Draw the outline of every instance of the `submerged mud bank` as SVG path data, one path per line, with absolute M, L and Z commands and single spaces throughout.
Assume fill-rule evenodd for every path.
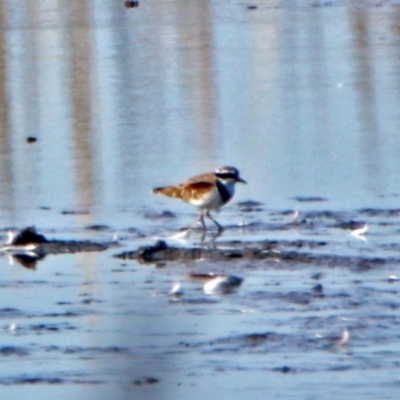
M 76 240 L 52 240 L 45 243 L 41 243 L 41 244 L 37 246 L 36 251 L 40 254 L 47 255 L 54 254 L 52 255 L 69 253 L 86 252 L 97 252 L 106 250 L 116 244 L 110 243 L 103 243 L 95 242 L 87 240 L 80 241 Z
M 236 260 L 259 261 L 263 260 L 282 261 L 289 263 L 293 263 L 310 264 L 330 266 L 346 266 L 361 269 L 369 269 L 383 264 L 389 260 L 379 257 L 351 256 L 347 255 L 333 254 L 321 252 L 321 249 L 328 247 L 328 243 L 324 242 L 300 240 L 292 241 L 277 241 L 269 240 L 250 242 L 235 241 L 233 242 L 222 242 L 217 245 L 210 247 L 202 247 L 198 246 L 188 247 L 179 247 L 168 245 L 167 242 L 160 240 L 153 245 L 140 247 L 136 250 L 132 251 L 126 251 L 115 255 L 116 258 L 136 260 L 142 263 L 177 262 L 184 262 L 200 260 L 213 261 L 232 261 Z
M 239 205 L 240 212 L 245 207 L 252 208 L 246 213 L 247 222 L 242 226 L 228 226 L 225 232 L 214 240 L 202 243 L 189 238 L 182 242 L 172 239 L 156 240 L 151 244 L 123 251 L 115 255 L 116 258 L 137 261 L 143 264 L 207 262 L 236 263 L 250 263 L 261 268 L 267 263 L 284 263 L 292 266 L 343 267 L 357 271 L 364 271 L 380 267 L 386 264 L 396 264 L 400 262 L 400 248 L 396 239 L 400 223 L 400 209 L 365 209 L 349 211 L 313 210 L 297 212 L 284 210 L 270 212 L 266 218 L 260 214 L 258 203 L 255 211 L 253 203 L 247 202 Z M 194 231 L 194 239 L 199 232 Z
M 42 234 L 38 233 L 35 227 L 27 227 L 17 233 L 9 232 L 9 240 L 3 247 L 3 252 L 7 250 L 25 252 L 31 251 L 40 254 L 56 254 L 73 253 L 85 251 L 87 252 L 96 251 L 103 251 L 116 244 L 113 242 L 107 242 L 103 243 L 86 240 L 65 240 L 49 239 Z
M 214 240 L 202 243 L 196 230 L 183 239 L 176 240 L 176 231 L 161 219 L 155 219 L 146 235 L 137 236 L 132 226 L 119 233 L 119 242 L 100 242 L 105 230 L 92 240 L 55 240 L 29 229 L 14 237 L 11 243 L 13 257 L 21 257 L 28 267 L 38 261 L 43 262 L 33 273 L 9 268 L 9 280 L 3 280 L 2 290 L 11 294 L 0 310 L 0 334 L 3 340 L 0 355 L 19 366 L 13 370 L 5 369 L 0 377 L 0 390 L 12 386 L 34 385 L 46 389 L 87 386 L 92 388 L 123 383 L 130 391 L 154 390 L 172 384 L 183 390 L 184 398 L 198 381 L 208 382 L 215 377 L 228 388 L 237 383 L 226 398 L 235 398 L 238 387 L 246 387 L 249 393 L 268 377 L 294 382 L 297 378 L 314 385 L 316 378 L 331 382 L 339 376 L 354 380 L 362 390 L 363 380 L 356 377 L 369 373 L 377 377 L 377 371 L 390 377 L 398 369 L 399 281 L 397 274 L 400 252 L 397 237 L 400 225 L 400 212 L 393 210 L 360 210 L 352 212 L 318 211 L 301 212 L 293 220 L 293 211 L 262 212 L 253 208 L 244 214 L 245 225 L 227 225 L 225 232 Z M 42 255 L 75 253 L 80 252 L 104 252 L 100 255 L 47 257 L 44 261 Z M 38 361 L 27 373 L 19 368 L 21 361 Z M 155 239 L 154 232 L 167 238 L 163 240 Z M 42 359 L 53 361 L 42 366 Z

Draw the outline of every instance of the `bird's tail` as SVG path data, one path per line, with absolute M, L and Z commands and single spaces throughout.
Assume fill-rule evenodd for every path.
M 151 191 L 155 194 L 158 194 L 170 197 L 176 198 L 180 196 L 180 190 L 177 188 L 173 186 L 170 186 L 166 187 L 161 187 L 155 188 Z

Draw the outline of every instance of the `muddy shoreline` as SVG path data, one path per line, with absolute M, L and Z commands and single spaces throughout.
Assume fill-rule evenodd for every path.
M 0 354 L 9 361 L 34 360 L 50 357 L 56 362 L 62 359 L 65 366 L 59 373 L 40 365 L 35 369 L 2 373 L 0 387 L 29 386 L 49 388 L 71 386 L 106 387 L 119 381 L 130 387 L 128 392 L 174 385 L 186 393 L 191 384 L 216 376 L 232 386 L 231 374 L 235 374 L 236 387 L 251 390 L 259 383 L 248 383 L 248 377 L 272 374 L 275 379 L 310 379 L 310 372 L 331 379 L 331 373 L 357 377 L 361 371 L 383 370 L 397 362 L 397 351 L 391 350 L 382 359 L 380 347 L 397 342 L 398 310 L 399 306 L 396 267 L 400 261 L 399 247 L 395 239 L 400 223 L 398 210 L 375 210 L 347 212 L 320 211 L 300 212 L 294 222 L 290 211 L 270 212 L 263 222 L 258 210 L 247 212 L 251 220 L 246 226 L 228 225 L 223 235 L 204 243 L 199 242 L 201 235 L 197 229 L 183 242 L 174 239 L 175 231 L 164 226 L 161 219 L 152 220 L 156 230 L 166 237 L 133 235 L 133 227 L 117 233 L 115 241 L 101 241 L 105 230 L 94 232 L 92 240 L 60 240 L 28 228 L 15 235 L 8 254 L 26 268 L 34 269 L 23 280 L 14 278 L 15 268 L 9 268 L 10 282 L 2 285 L 3 290 L 24 290 L 28 296 L 33 289 L 46 294 L 46 300 L 31 308 L 29 301 L 21 303 L 14 298 L 0 310 L 1 333 L 5 339 Z M 84 335 L 94 336 L 100 345 L 82 341 Z M 81 363 L 88 357 L 99 366 L 89 368 Z M 86 276 L 93 264 L 97 273 Z M 70 362 L 78 372 L 67 370 Z M 171 370 L 171 363 L 179 366 Z
M 386 262 L 398 262 L 400 259 L 385 259 L 380 257 L 350 256 L 332 254 L 314 253 L 313 250 L 321 250 L 328 246 L 327 242 L 298 240 L 292 242 L 288 241 L 277 241 L 269 240 L 253 242 L 244 241 L 222 242 L 217 245 L 210 247 L 177 247 L 172 245 L 168 245 L 166 241 L 161 240 L 152 245 L 140 247 L 136 250 L 132 251 L 125 251 L 114 255 L 114 257 L 127 260 L 135 260 L 141 263 L 182 262 L 196 261 L 196 260 L 224 262 L 239 260 L 253 262 L 267 260 L 298 264 L 312 264 L 316 266 L 323 266 L 327 267 L 340 266 L 344 266 L 357 269 L 366 269 L 378 267 Z
M 372 252 L 368 245 L 369 229 L 381 229 L 390 233 L 396 230 L 396 226 L 400 221 L 400 209 L 365 209 L 353 211 L 332 211 L 328 210 L 295 212 L 286 210 L 271 212 L 268 224 L 259 219 L 261 203 L 248 201 L 238 204 L 238 210 L 246 212 L 250 217 L 250 222 L 245 226 L 240 227 L 233 225 L 227 227 L 226 234 L 237 236 L 237 239 L 225 239 L 225 233 L 213 239 L 213 231 L 206 232 L 210 240 L 203 243 L 199 242 L 200 233 L 198 229 L 193 229 L 194 239 L 189 238 L 181 244 L 171 238 L 159 239 L 141 237 L 138 241 L 124 237 L 110 241 L 84 240 L 60 240 L 46 237 L 30 226 L 16 233 L 11 241 L 3 246 L 2 251 L 18 256 L 33 256 L 40 260 L 49 255 L 85 252 L 101 252 L 115 248 L 124 249 L 111 255 L 114 259 L 133 260 L 143 264 L 184 263 L 199 261 L 226 262 L 282 262 L 293 265 L 300 264 L 314 265 L 320 267 L 344 267 L 356 270 L 366 270 L 379 267 L 385 264 L 392 264 L 400 262 L 400 246 L 395 242 L 386 241 L 376 243 Z M 102 232 L 110 227 L 101 225 L 91 228 L 95 235 L 98 231 Z M 293 232 L 297 232 L 296 238 L 291 239 Z M 156 224 L 160 224 L 159 220 L 152 220 Z M 144 241 L 152 244 L 140 245 Z M 263 240 L 262 235 L 271 237 Z M 126 232 L 131 232 L 135 228 L 131 228 Z

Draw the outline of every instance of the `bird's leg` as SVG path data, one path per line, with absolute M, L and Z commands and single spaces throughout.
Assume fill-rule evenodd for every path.
M 206 215 L 211 221 L 215 222 L 214 223 L 218 228 L 218 232 L 221 233 L 225 230 L 224 229 L 210 214 L 209 210 L 206 211 Z
M 200 222 L 202 226 L 204 232 L 205 230 L 206 232 L 206 227 L 204 219 L 204 212 L 202 209 L 200 212 L 199 220 L 198 218 L 198 223 Z
M 202 234 L 201 243 L 203 243 L 205 239 L 206 233 L 206 227 L 204 219 L 204 212 L 205 211 L 201 210 L 198 222 L 200 222 L 202 225 L 203 231 L 202 229 Z
M 192 230 L 196 228 L 199 223 L 201 223 L 202 227 L 202 236 L 205 237 L 206 227 L 204 219 L 204 213 L 205 212 L 201 211 L 198 219 L 195 226 L 194 223 L 187 228 L 181 230 L 185 232 L 185 237 L 186 235 L 189 237 Z

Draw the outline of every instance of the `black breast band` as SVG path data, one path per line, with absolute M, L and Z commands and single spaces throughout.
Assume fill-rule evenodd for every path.
M 221 196 L 222 200 L 224 204 L 230 200 L 231 198 L 231 196 L 229 192 L 223 184 L 217 179 L 216 182 L 218 190 Z

